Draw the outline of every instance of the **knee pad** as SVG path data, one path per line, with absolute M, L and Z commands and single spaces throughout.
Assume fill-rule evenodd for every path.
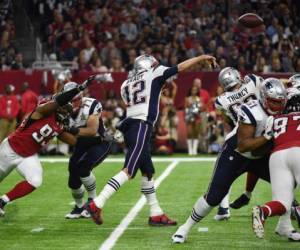
M 25 179 L 29 182 L 27 183 L 30 183 L 33 187 L 37 188 L 41 186 L 42 184 L 42 182 L 43 180 L 41 175 L 33 175 L 35 176 L 31 176 L 28 178 Z

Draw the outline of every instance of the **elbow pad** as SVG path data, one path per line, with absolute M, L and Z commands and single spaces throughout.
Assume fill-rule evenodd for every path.
M 63 92 L 60 93 L 55 96 L 55 100 L 58 105 L 61 106 L 65 105 L 66 104 L 72 100 L 79 92 L 80 94 L 80 89 L 76 88 L 70 90 L 69 91 Z

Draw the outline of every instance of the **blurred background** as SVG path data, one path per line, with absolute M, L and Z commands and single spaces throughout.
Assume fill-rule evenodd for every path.
M 180 1 L 174 0 L 117 0 L 113 1 L 87 0 L 1 0 L 0 8 L 0 141 L 13 131 L 25 115 L 31 112 L 40 100 L 57 92 L 63 84 L 71 80 L 80 83 L 90 75 L 103 72 L 111 72 L 114 79 L 113 83 L 92 86 L 85 94 L 100 100 L 104 108 L 102 116 L 107 127 L 113 130 L 116 123 L 125 116 L 124 105 L 120 98 L 120 86 L 132 69 L 134 60 L 139 55 L 144 53 L 153 54 L 164 66 L 172 66 L 188 58 L 206 53 L 216 57 L 221 68 L 214 71 L 202 71 L 199 67 L 168 80 L 162 94 L 159 118 L 153 140 L 153 153 L 162 154 L 172 154 L 176 152 L 187 152 L 191 155 L 202 153 L 217 153 L 224 140 L 226 127 L 214 106 L 215 97 L 224 91 L 218 86 L 217 78 L 219 70 L 228 66 L 235 67 L 244 75 L 251 72 L 265 77 L 274 76 L 284 80 L 294 73 L 300 71 L 300 1 L 294 0 L 185 0 Z M 236 21 L 239 16 L 248 12 L 253 12 L 264 18 L 264 26 L 251 30 L 239 26 Z M 54 141 L 43 153 L 48 154 L 68 154 L 68 148 Z M 189 139 L 198 139 L 196 150 L 187 150 Z M 113 153 L 119 153 L 124 150 L 122 145 L 114 145 Z

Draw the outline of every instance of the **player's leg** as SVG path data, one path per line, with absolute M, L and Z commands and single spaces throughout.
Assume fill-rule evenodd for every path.
M 71 157 L 70 158 L 68 168 L 69 173 L 68 186 L 71 189 L 71 193 L 74 200 L 75 204 L 71 211 L 67 214 L 65 216 L 66 219 L 75 219 L 85 217 L 89 217 L 89 215 L 84 208 L 84 195 L 85 189 L 80 179 L 78 163 L 79 159 L 83 156 L 85 152 L 84 151 L 80 151 L 79 152 L 78 147 L 75 147 L 74 151 Z
M 80 179 L 88 193 L 88 197 L 90 200 L 95 198 L 96 196 L 96 178 L 92 172 L 93 168 L 100 164 L 108 155 L 111 149 L 112 143 L 113 142 L 101 142 L 103 143 L 99 144 L 93 146 L 89 148 L 83 158 L 80 159 L 78 163 Z
M 2 196 L 0 200 L 1 205 L 3 210 L 4 205 L 10 202 L 19 198 L 21 198 L 29 194 L 37 188 L 42 184 L 42 177 L 43 171 L 39 160 L 37 155 L 34 155 L 29 157 L 19 159 L 21 160 L 16 169 L 19 173 L 20 175 L 24 177 L 25 180 L 20 182 L 13 188 Z
M 140 167 L 142 173 L 141 184 L 141 191 L 145 196 L 148 204 L 150 208 L 150 215 L 149 219 L 148 224 L 152 226 L 165 226 L 176 225 L 177 223 L 176 221 L 169 219 L 169 218 L 164 212 L 162 208 L 160 207 L 159 202 L 156 195 L 156 190 L 154 186 L 154 181 L 153 176 L 155 171 L 152 162 L 149 148 L 147 149 L 146 147 L 145 151 L 147 152 L 143 152 L 143 157 L 141 158 Z
M 247 159 L 243 157 L 226 144 L 225 143 L 222 150 L 219 154 L 218 158 L 215 164 L 215 167 L 210 185 L 206 194 L 198 199 L 194 206 L 191 214 L 183 225 L 178 228 L 178 229 L 172 237 L 173 243 L 183 243 L 192 227 L 201 220 L 208 215 L 211 210 L 221 202 L 228 192 L 233 181 L 240 175 L 245 171 L 246 167 Z
M 99 225 L 103 223 L 102 214 L 102 210 L 107 200 L 123 185 L 130 179 L 134 177 L 139 167 L 139 161 L 142 153 L 145 147 L 148 147 L 151 136 L 152 130 L 152 126 L 144 122 L 135 120 L 127 124 L 126 128 L 120 131 L 124 131 L 124 139 L 125 143 L 128 148 L 125 159 L 124 169 L 120 171 L 117 175 L 113 176 L 104 187 L 100 193 L 93 201 L 88 203 L 86 207 L 91 214 L 93 219 L 95 223 Z
M 292 174 L 287 164 L 287 155 L 285 151 L 278 151 L 270 156 L 270 176 L 272 188 L 272 201 L 268 202 L 263 206 L 257 206 L 253 208 L 253 228 L 254 232 L 258 238 L 264 238 L 264 227 L 263 227 L 265 219 L 268 217 L 279 215 L 284 215 L 288 211 L 290 211 L 291 204 L 293 199 L 293 185 L 294 179 Z M 279 220 L 279 224 L 277 227 L 276 232 L 281 235 L 285 235 L 290 234 L 294 230 L 291 224 L 289 213 L 288 213 Z
M 188 122 L 186 123 L 187 131 L 187 143 L 188 151 L 188 155 L 193 155 L 193 122 Z
M 245 192 L 236 199 L 230 205 L 231 208 L 238 209 L 248 204 L 251 198 L 251 195 L 255 187 L 258 180 L 258 178 L 254 173 L 248 172 L 247 174 L 246 183 L 246 187 Z

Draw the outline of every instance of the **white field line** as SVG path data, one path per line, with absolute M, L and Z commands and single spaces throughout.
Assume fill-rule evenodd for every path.
M 146 203 L 146 199 L 143 194 L 141 197 L 128 213 L 123 219 L 121 222 L 110 235 L 102 244 L 99 248 L 99 250 L 108 250 L 113 248 L 117 241 L 135 218 L 141 210 Z M 179 162 L 176 158 L 170 165 L 169 164 L 163 173 L 156 179 L 155 184 L 154 184 L 157 189 L 164 179 L 168 177 L 170 173 L 171 173 Z
M 216 157 L 202 157 L 180 158 L 172 157 L 168 158 L 158 157 L 154 157 L 151 159 L 155 162 L 171 162 L 175 161 L 186 162 L 214 162 L 216 161 Z M 48 157 L 44 158 L 40 158 L 41 162 L 50 163 L 65 163 L 69 161 L 69 158 L 51 158 Z M 117 163 L 124 162 L 125 159 L 123 158 L 108 158 L 103 161 L 106 163 Z

